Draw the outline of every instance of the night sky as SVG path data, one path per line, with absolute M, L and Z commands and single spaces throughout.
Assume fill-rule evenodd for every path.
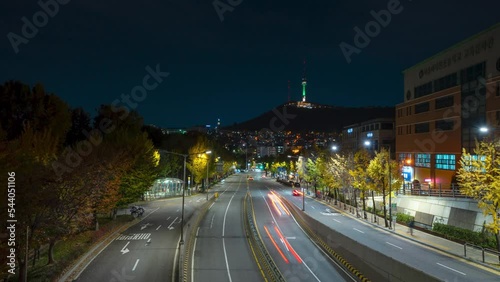
M 58 10 L 44 20 L 41 6 L 35 1 L 3 1 L 0 5 L 0 83 L 13 79 L 30 84 L 41 82 L 49 92 L 57 94 L 72 107 L 82 106 L 93 115 L 100 104 L 110 104 L 124 93 L 129 95 L 134 87 L 143 85 L 143 78 L 148 74 L 147 67 L 171 73 L 153 88 L 156 81 L 148 80 L 149 90 L 145 99 L 137 103 L 137 109 L 147 123 L 169 128 L 213 124 L 220 118 L 223 126 L 245 121 L 288 101 L 287 85 L 290 80 L 292 101 L 300 99 L 304 58 L 307 63 L 308 101 L 324 104 L 343 106 L 394 105 L 403 102 L 403 70 L 450 46 L 495 24 L 500 21 L 500 1 L 483 0 L 475 1 L 401 1 L 398 6 L 396 1 L 303 1 L 235 0 L 203 1 L 187 0 L 177 1 L 155 0 L 134 1 L 124 0 L 59 0 Z M 343 42 L 354 46 L 354 26 L 364 30 L 367 23 L 375 19 L 370 11 L 387 10 L 389 4 L 394 12 L 388 24 L 380 30 L 358 54 L 352 54 L 348 63 L 339 46 Z M 34 15 L 38 15 L 38 32 L 23 34 L 23 16 L 32 24 Z M 10 42 L 16 37 L 18 53 Z M 221 10 L 219 15 L 213 3 Z M 57 3 L 53 0 L 39 1 Z

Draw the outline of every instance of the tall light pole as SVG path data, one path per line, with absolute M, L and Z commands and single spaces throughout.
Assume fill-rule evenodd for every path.
M 208 197 L 209 181 L 209 159 L 208 155 L 212 153 L 211 151 L 207 151 L 206 153 L 207 157 L 207 170 L 206 187 L 206 198 L 208 202 L 209 197 Z
M 183 185 L 182 189 L 183 189 L 182 194 L 182 198 L 181 219 L 181 231 L 179 245 L 183 245 L 184 243 L 184 236 L 183 232 L 184 226 L 184 212 L 185 198 L 186 178 L 186 169 L 187 157 L 190 155 L 194 155 L 202 153 L 207 153 L 211 151 L 209 151 L 197 153 L 187 154 L 182 154 L 174 152 L 172 152 L 164 150 L 159 151 L 164 152 L 170 154 L 181 156 L 184 158 L 183 161 Z
M 389 144 L 388 155 L 388 174 L 389 188 L 389 215 L 390 219 L 389 224 L 389 229 L 392 229 L 392 204 L 391 206 L 392 190 L 391 167 L 391 147 Z

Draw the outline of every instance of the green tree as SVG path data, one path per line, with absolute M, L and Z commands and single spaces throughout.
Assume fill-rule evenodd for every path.
M 460 162 L 460 167 L 457 173 L 457 177 L 462 193 L 473 198 L 478 201 L 478 207 L 483 210 L 484 215 L 491 216 L 492 221 L 486 225 L 486 228 L 495 235 L 497 244 L 497 250 L 500 251 L 500 236 L 499 234 L 500 226 L 500 140 L 499 139 L 490 142 L 486 141 L 480 142 L 476 142 L 476 147 L 474 150 L 475 155 L 472 155 L 464 149 Z

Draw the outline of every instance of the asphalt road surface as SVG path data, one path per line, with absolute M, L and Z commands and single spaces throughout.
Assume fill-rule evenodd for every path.
M 173 198 L 148 203 L 144 205 L 145 213 L 142 220 L 119 235 L 97 256 L 91 262 L 82 272 L 75 281 L 87 281 L 91 282 L 104 281 L 114 282 L 135 281 L 172 281 L 174 261 L 180 237 L 181 210 L 182 198 Z M 205 194 L 185 198 L 185 219 L 198 206 L 206 200 Z
M 460 258 L 443 253 L 412 241 L 390 233 L 381 229 L 349 216 L 345 216 L 321 202 L 306 197 L 305 202 L 305 212 L 309 215 L 333 229 L 365 245 L 369 248 L 376 250 L 384 254 L 433 276 L 443 281 L 500 281 L 500 277 L 490 269 L 483 267 Z M 293 188 L 284 186 L 274 181 L 269 181 L 268 184 L 271 189 L 284 196 L 302 210 L 302 196 L 293 196 L 292 193 Z
M 268 189 L 269 185 L 275 185 L 274 183 L 259 176 L 255 176 L 255 181 L 250 185 L 252 193 L 256 219 L 259 231 L 270 254 L 286 280 L 289 281 L 357 281 L 352 278 L 314 244 L 300 227 L 293 217 L 272 190 Z
M 214 204 L 210 207 L 197 232 L 192 262 L 192 281 L 207 282 L 212 281 L 223 282 L 221 281 L 247 282 L 263 281 L 263 278 L 258 268 L 251 251 L 243 228 L 242 213 L 243 200 L 247 192 L 247 184 L 251 182 L 246 180 L 246 174 L 237 174 L 227 178 L 222 185 L 218 187 L 219 197 Z

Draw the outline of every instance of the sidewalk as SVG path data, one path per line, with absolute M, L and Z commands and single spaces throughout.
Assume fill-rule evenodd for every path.
M 488 252 L 484 252 L 484 263 L 483 260 L 483 253 L 481 250 L 468 246 L 464 249 L 464 244 L 457 243 L 413 228 L 413 235 L 410 235 L 408 226 L 393 222 L 393 228 L 395 223 L 395 229 L 386 228 L 383 217 L 377 216 L 377 222 L 373 222 L 373 214 L 367 212 L 367 219 L 358 218 L 355 213 L 355 208 L 351 207 L 347 205 L 347 209 L 343 209 L 343 205 L 334 206 L 333 202 L 328 203 L 325 201 L 310 197 L 315 200 L 330 206 L 337 211 L 343 214 L 372 225 L 379 228 L 416 242 L 421 244 L 444 252 L 448 254 L 462 258 L 494 270 L 500 271 L 499 257 Z M 360 214 L 362 214 L 362 209 L 360 209 Z M 350 212 L 351 209 L 354 213 Z

